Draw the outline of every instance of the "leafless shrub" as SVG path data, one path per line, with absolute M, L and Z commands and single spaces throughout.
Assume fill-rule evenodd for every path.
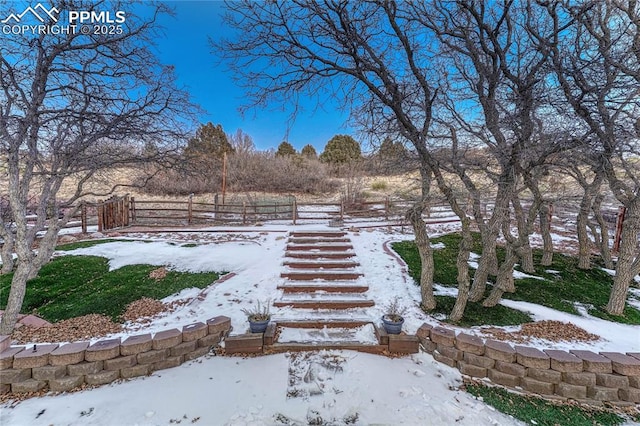
M 190 172 L 172 169 L 161 171 L 145 183 L 143 187 L 144 191 L 150 194 L 159 195 L 172 195 L 174 196 L 212 192 L 220 190 L 221 172 L 217 170 L 210 170 L 206 173 Z
M 317 160 L 295 156 L 276 156 L 271 152 L 246 152 L 230 156 L 228 170 L 228 180 L 231 191 L 239 191 L 292 192 L 303 193 L 322 193 L 332 191 L 337 187 L 337 183 L 330 178 L 326 166 Z
M 227 157 L 227 190 L 239 192 L 253 191 L 260 192 L 326 193 L 338 188 L 338 183 L 329 177 L 327 166 L 315 159 L 305 158 L 301 156 L 275 156 L 273 152 L 264 152 L 245 150 Z M 222 162 L 214 164 L 191 161 L 180 169 L 162 170 L 144 184 L 144 190 L 150 194 L 165 195 L 183 195 L 216 192 L 221 190 L 222 175 Z

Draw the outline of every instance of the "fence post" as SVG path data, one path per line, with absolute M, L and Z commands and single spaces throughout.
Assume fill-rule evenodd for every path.
M 86 203 L 83 201 L 81 205 L 81 221 L 82 233 L 85 234 L 87 233 L 87 210 Z
M 135 199 L 136 198 L 132 197 L 130 199 L 130 203 L 129 207 L 131 214 L 131 219 L 134 224 L 137 220 L 136 214 Z
M 246 214 L 247 212 L 246 207 L 246 203 L 247 202 L 243 201 L 243 217 L 242 222 L 244 226 L 246 223 Z
M 340 205 L 340 220 L 342 221 L 344 217 L 344 202 L 345 201 L 341 200 Z
M 98 200 L 97 203 L 97 213 L 98 221 L 97 225 L 98 227 L 98 232 L 102 232 L 103 228 L 103 224 L 104 218 L 103 219 L 104 211 L 104 205 L 102 200 Z
M 214 220 L 217 220 L 218 216 L 218 194 L 216 193 L 214 197 Z
M 124 201 L 122 205 L 122 213 L 124 221 L 124 226 L 128 226 L 129 224 L 129 194 L 128 194 L 124 196 Z
M 620 247 L 622 230 L 625 216 L 626 212 L 626 206 L 620 206 L 619 209 L 616 222 L 616 228 L 613 248 L 613 252 L 618 252 Z
M 188 224 L 191 224 L 192 222 L 192 204 L 193 194 L 191 194 L 189 195 L 188 204 Z
M 296 225 L 297 217 L 297 202 L 295 198 L 294 197 L 292 204 L 292 213 L 293 225 Z
M 389 221 L 389 213 L 390 205 L 389 198 L 387 195 L 385 198 L 385 205 L 384 203 L 385 211 L 385 220 Z

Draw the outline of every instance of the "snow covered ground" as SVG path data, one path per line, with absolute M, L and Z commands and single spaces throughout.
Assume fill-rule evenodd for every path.
M 141 378 L 82 392 L 30 399 L 12 407 L 0 407 L 0 425 L 156 425 L 179 424 L 223 425 L 324 424 L 441 425 L 509 425 L 522 424 L 457 389 L 461 382 L 460 372 L 435 361 L 424 353 L 397 359 L 347 351 L 332 351 L 310 354 L 283 354 L 252 358 L 210 356 Z M 243 233 L 207 232 L 202 230 L 191 232 L 129 235 L 133 239 L 144 239 L 151 242 L 113 242 L 75 250 L 69 253 L 103 256 L 110 259 L 110 268 L 115 269 L 128 264 L 147 263 L 184 271 L 229 271 L 237 275 L 204 290 L 187 289 L 164 300 L 192 298 L 190 303 L 145 325 L 127 324 L 127 331 L 113 336 L 159 331 L 222 315 L 231 317 L 234 333 L 242 333 L 248 327 L 242 310 L 255 303 L 277 299 L 287 232 L 293 228 L 282 224 L 244 229 Z M 376 307 L 350 310 L 349 315 L 378 321 L 386 304 L 395 298 L 406 308 L 404 329 L 411 334 L 424 322 L 436 324 L 437 320 L 425 315 L 418 307 L 419 291 L 406 272 L 406 266 L 387 251 L 389 242 L 413 237 L 379 227 L 375 230 L 350 233 L 362 278 L 369 286 L 367 297 L 376 301 Z M 640 334 L 637 327 L 615 324 L 587 316 L 578 317 L 525 302 L 503 301 L 505 305 L 530 312 L 537 321 L 546 319 L 570 322 L 602 338 L 597 342 L 567 344 L 536 341 L 531 345 L 543 348 L 578 348 L 596 351 L 640 352 Z M 302 319 L 307 313 L 300 309 L 271 307 L 274 318 Z M 455 229 L 455 224 L 432 226 L 431 233 L 445 233 Z M 296 226 L 296 230 L 322 228 L 317 225 Z M 456 291 L 438 286 L 440 293 Z

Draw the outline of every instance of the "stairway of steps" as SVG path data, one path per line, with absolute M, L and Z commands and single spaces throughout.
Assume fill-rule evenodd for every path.
M 338 231 L 306 231 L 291 233 L 288 238 L 281 277 L 282 281 L 278 288 L 283 294 L 272 303 L 276 307 L 290 307 L 297 312 L 290 317 L 274 318 L 270 327 L 265 334 L 265 343 L 271 352 L 299 350 L 334 349 L 350 349 L 376 353 L 381 353 L 388 347 L 380 344 L 379 336 L 381 332 L 367 313 L 367 309 L 375 305 L 374 301 L 368 298 L 367 293 L 369 288 L 359 268 L 359 264 L 350 239 L 346 232 Z
M 419 349 L 419 341 L 416 335 L 388 335 L 370 314 L 370 308 L 376 305 L 367 295 L 369 287 L 362 273 L 350 239 L 345 231 L 297 231 L 289 233 L 278 290 L 282 293 L 273 303 L 274 307 L 287 308 L 281 316 L 273 316 L 265 333 L 253 333 L 230 336 L 225 339 L 226 353 L 272 353 L 296 351 L 310 351 L 330 349 L 351 350 L 378 354 L 397 353 L 416 353 Z

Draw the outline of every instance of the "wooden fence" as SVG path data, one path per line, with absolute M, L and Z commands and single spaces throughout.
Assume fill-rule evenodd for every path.
M 97 206 L 98 228 L 98 232 L 124 227 L 129 225 L 130 211 L 130 198 L 128 194 L 122 197 L 114 196 L 104 201 L 98 200 Z
M 344 221 L 362 227 L 388 226 L 390 223 L 401 226 L 409 226 L 404 217 L 406 212 L 412 205 L 412 201 L 385 198 L 381 200 L 369 201 L 352 204 L 337 202 L 299 203 L 293 196 L 285 201 L 249 202 L 225 204 L 219 203 L 217 197 L 210 203 L 194 201 L 192 196 L 182 200 L 171 201 L 161 200 L 139 200 L 127 195 L 120 197 L 116 196 L 93 203 L 84 202 L 79 206 L 77 214 L 66 224 L 64 228 L 81 227 L 84 234 L 89 226 L 97 224 L 98 231 L 114 229 L 127 226 L 131 224 L 148 225 L 231 224 L 241 224 L 245 225 L 265 221 L 278 221 L 295 224 L 310 223 L 325 223 L 333 220 Z M 567 230 L 574 229 L 578 207 L 571 202 L 551 206 L 550 222 Z M 458 220 L 448 205 L 436 199 L 423 214 L 427 223 L 453 222 Z M 625 211 L 624 206 L 616 210 L 603 208 L 603 216 L 613 232 L 614 240 L 612 248 L 614 252 L 619 248 Z M 489 214 L 493 208 L 492 204 L 482 205 L 483 209 Z M 524 210 L 528 210 L 528 203 L 523 203 Z
M 139 200 L 132 197 L 130 201 L 130 215 L 132 224 L 164 224 L 169 223 L 192 224 L 220 223 L 227 224 L 246 224 L 264 221 L 283 221 L 295 224 L 335 220 L 355 222 L 372 221 L 393 221 L 404 222 L 404 215 L 411 203 L 407 201 L 392 201 L 388 198 L 380 200 L 347 204 L 343 202 L 327 202 L 299 203 L 293 198 L 287 202 L 257 203 L 238 203 L 228 204 L 197 202 L 191 197 L 183 201 L 149 200 Z M 445 205 L 433 205 L 427 215 L 438 219 L 438 212 L 446 211 L 445 218 L 452 216 L 451 210 Z

